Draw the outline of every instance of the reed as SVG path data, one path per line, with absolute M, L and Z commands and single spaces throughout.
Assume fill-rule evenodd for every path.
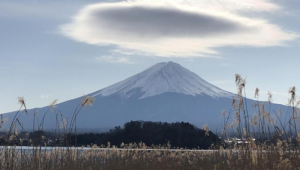
M 111 146 L 110 144 L 98 146 L 94 145 L 80 148 L 75 148 L 71 146 L 74 143 L 76 147 L 76 136 L 77 132 L 76 119 L 82 108 L 93 104 L 94 98 L 85 96 L 74 111 L 71 121 L 68 123 L 60 111 L 54 111 L 56 100 L 50 104 L 49 109 L 43 114 L 40 123 L 38 117 L 38 113 L 34 113 L 33 131 L 42 132 L 46 117 L 49 112 L 54 112 L 56 121 L 55 129 L 55 133 L 66 141 L 66 143 L 61 143 L 49 149 L 41 146 L 47 146 L 47 143 L 33 143 L 37 138 L 44 142 L 45 136 L 41 132 L 33 138 L 29 133 L 22 137 L 18 131 L 22 126 L 19 120 L 21 114 L 28 114 L 24 98 L 19 98 L 20 107 L 10 124 L 8 131 L 0 139 L 5 141 L 5 145 L 0 148 L 0 170 L 109 170 L 151 170 L 170 170 L 207 170 L 211 169 L 216 170 L 224 170 L 241 169 L 245 170 L 260 169 L 285 170 L 296 169 L 300 166 L 300 158 L 298 149 L 300 140 L 299 121 L 299 110 L 300 100 L 297 100 L 296 90 L 295 86 L 289 89 L 290 98 L 289 103 L 290 109 L 286 114 L 280 110 L 272 112 L 272 94 L 268 92 L 268 102 L 259 102 L 260 90 L 256 88 L 254 94 L 257 102 L 252 106 L 248 106 L 245 90 L 247 81 L 237 74 L 235 78 L 237 90 L 237 96 L 232 101 L 232 108 L 228 111 L 222 111 L 223 122 L 222 137 L 228 137 L 230 132 L 233 136 L 246 140 L 244 144 L 239 144 L 237 139 L 233 139 L 232 143 L 226 147 L 215 146 L 211 146 L 212 150 L 196 150 L 171 149 L 171 145 L 159 146 L 147 146 L 143 143 L 132 143 L 126 144 L 122 143 L 121 146 Z M 1 114 L 0 127 L 0 131 L 8 120 Z M 207 124 L 202 127 L 208 136 L 210 131 Z M 30 147 L 23 146 L 24 140 L 29 140 Z M 248 112 L 250 107 L 254 107 L 257 112 L 253 113 Z M 286 117 L 286 122 L 279 118 L 284 114 Z M 17 138 L 20 146 L 13 145 Z M 260 139 L 255 143 L 254 138 Z

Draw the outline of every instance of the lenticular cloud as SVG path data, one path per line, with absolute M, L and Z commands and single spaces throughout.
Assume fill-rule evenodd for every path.
M 202 56 L 206 54 L 217 54 L 216 47 L 231 46 L 258 46 L 260 47 L 281 45 L 286 41 L 295 39 L 297 35 L 287 32 L 263 19 L 253 19 L 242 16 L 232 10 L 223 10 L 217 5 L 210 4 L 190 5 L 194 3 L 182 3 L 186 1 L 163 1 L 148 3 L 145 1 L 132 1 L 128 2 L 100 3 L 89 5 L 83 8 L 74 18 L 70 23 L 66 24 L 61 27 L 62 33 L 66 36 L 78 41 L 95 45 L 114 45 L 120 48 L 137 52 L 166 57 L 170 56 L 181 57 L 191 57 Z

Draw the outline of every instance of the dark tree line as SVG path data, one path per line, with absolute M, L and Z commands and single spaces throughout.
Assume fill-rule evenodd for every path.
M 131 143 L 135 143 L 144 142 L 147 146 L 156 145 L 163 145 L 169 143 L 171 144 L 172 148 L 187 148 L 191 149 L 195 148 L 204 149 L 208 149 L 213 143 L 216 147 L 220 142 L 219 137 L 209 131 L 209 135 L 205 134 L 205 131 L 185 122 L 170 123 L 156 122 L 132 121 L 125 124 L 123 128 L 118 126 L 108 132 L 99 134 L 88 133 L 79 135 L 77 135 L 77 143 L 79 146 L 84 145 L 96 144 L 99 145 L 106 145 L 109 141 L 111 145 L 120 146 L 122 142 L 126 144 Z

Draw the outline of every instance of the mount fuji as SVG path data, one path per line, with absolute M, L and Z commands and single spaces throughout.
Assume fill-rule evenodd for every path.
M 193 96 L 202 95 L 206 95 L 210 96 L 214 98 L 227 97 L 231 97 L 232 94 L 210 84 L 204 80 L 194 73 L 188 70 L 176 63 L 172 62 L 163 63 L 159 63 L 149 68 L 144 71 L 129 78 L 92 94 L 94 96 L 108 96 L 116 94 L 124 98 L 130 98 L 134 96 L 140 99 L 146 98 L 159 95 L 165 93 L 175 93 Z
M 125 123 L 132 120 L 152 121 L 173 122 L 188 122 L 200 127 L 206 123 L 211 127 L 215 127 L 221 130 L 223 119 L 221 115 L 222 110 L 227 110 L 231 108 L 232 99 L 235 95 L 219 88 L 207 82 L 194 73 L 174 62 L 163 62 L 155 65 L 142 72 L 122 81 L 88 95 L 95 98 L 93 106 L 83 108 L 77 118 L 77 128 L 81 131 L 95 131 L 106 130 L 117 126 L 121 126 Z M 58 104 L 56 110 L 61 112 L 69 123 L 76 107 L 81 103 L 82 97 L 80 97 Z M 34 110 L 28 110 L 29 116 L 23 113 L 20 118 L 20 122 L 26 130 L 32 130 L 33 124 L 33 118 Z M 53 130 L 55 127 L 56 118 L 54 113 L 49 113 L 46 117 L 44 125 L 44 129 Z M 47 111 L 48 107 L 36 109 L 39 114 L 43 114 Z M 14 113 L 6 113 L 5 117 L 13 118 Z M 249 100 L 250 105 L 255 101 Z M 43 115 L 40 115 L 39 121 Z

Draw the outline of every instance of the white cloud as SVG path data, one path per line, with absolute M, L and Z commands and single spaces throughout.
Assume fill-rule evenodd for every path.
M 225 63 L 221 63 L 220 66 L 227 67 L 231 67 L 232 65 L 233 64 Z
M 114 55 L 122 55 L 129 56 L 137 54 L 142 55 L 148 55 L 144 53 L 139 51 L 133 50 L 131 50 L 119 48 L 117 49 L 111 50 L 110 52 Z
M 205 0 L 201 1 L 189 0 L 162 0 L 158 1 L 148 0 L 136 0 L 132 1 L 109 3 L 99 3 L 86 6 L 75 16 L 72 22 L 61 27 L 62 33 L 66 36 L 78 41 L 95 45 L 115 45 L 121 49 L 125 49 L 128 54 L 137 53 L 135 52 L 167 57 L 169 56 L 178 57 L 199 57 L 218 53 L 215 48 L 227 46 L 249 46 L 262 47 L 284 45 L 286 41 L 294 40 L 299 36 L 294 33 L 288 32 L 262 18 L 251 18 L 242 13 L 253 11 L 272 11 L 279 10 L 280 7 L 266 0 Z
M 100 57 L 96 57 L 97 62 L 98 61 L 102 61 L 112 63 L 116 63 L 131 64 L 135 64 L 135 62 L 130 60 L 128 57 L 124 57 L 108 56 L 104 56 Z
M 281 7 L 269 1 L 271 0 L 199 0 L 148 0 L 130 0 L 126 2 L 133 2 L 141 4 L 154 4 L 161 5 L 163 4 L 171 6 L 182 6 L 182 5 L 200 9 L 208 9 L 217 11 L 222 10 L 220 11 L 240 12 L 240 11 L 244 12 L 251 11 L 264 11 L 269 12 L 277 10 L 281 9 L 279 8 Z
M 193 59 L 189 59 L 185 61 L 191 62 L 195 62 L 194 61 Z
M 47 99 L 52 96 L 50 95 L 52 94 L 44 94 L 40 95 L 40 98 L 43 99 Z
M 288 93 L 289 92 L 275 91 L 266 91 L 262 90 L 258 93 L 260 93 L 259 98 L 259 100 L 268 101 L 268 93 L 270 92 L 272 94 L 272 98 L 274 103 L 280 103 L 286 105 L 288 105 L 288 101 L 290 97 Z

